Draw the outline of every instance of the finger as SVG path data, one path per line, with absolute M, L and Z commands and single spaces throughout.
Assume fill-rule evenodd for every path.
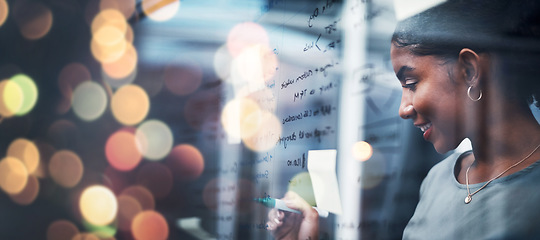
M 298 209 L 302 214 L 305 218 L 313 220 L 318 220 L 318 214 L 316 210 L 312 208 L 312 206 L 296 193 L 291 191 L 288 191 L 284 197 L 284 201 L 287 207 L 294 209 Z

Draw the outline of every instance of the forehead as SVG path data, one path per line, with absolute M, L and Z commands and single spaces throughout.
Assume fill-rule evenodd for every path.
M 436 66 L 441 65 L 442 61 L 441 59 L 431 55 L 421 56 L 413 54 L 408 47 L 397 47 L 392 43 L 390 54 L 391 59 L 393 67 L 395 72 L 404 67 L 408 67 L 416 69 L 437 68 Z

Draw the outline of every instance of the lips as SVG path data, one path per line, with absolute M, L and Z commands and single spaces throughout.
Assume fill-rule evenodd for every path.
M 423 132 L 423 136 L 426 141 L 429 137 L 431 133 L 431 128 L 432 124 L 430 121 L 429 123 L 421 124 L 414 125 L 417 127 Z

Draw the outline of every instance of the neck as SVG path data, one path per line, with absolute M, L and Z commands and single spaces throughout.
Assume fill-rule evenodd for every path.
M 490 117 L 481 122 L 476 128 L 480 130 L 471 138 L 476 163 L 479 167 L 483 166 L 488 167 L 494 170 L 502 168 L 506 168 L 512 164 L 519 161 L 533 151 L 540 143 L 540 126 L 534 117 L 528 109 L 506 108 L 501 107 L 493 112 L 498 114 L 489 114 Z M 526 161 L 532 163 L 540 158 L 540 151 L 538 150 Z

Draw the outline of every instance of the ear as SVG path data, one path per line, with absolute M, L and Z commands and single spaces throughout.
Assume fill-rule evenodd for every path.
M 480 56 L 476 52 L 468 48 L 464 48 L 460 51 L 458 61 L 460 69 L 459 70 L 461 75 L 465 81 L 465 85 L 475 88 L 479 87 L 481 83 L 479 82 L 481 78 L 481 69 Z

